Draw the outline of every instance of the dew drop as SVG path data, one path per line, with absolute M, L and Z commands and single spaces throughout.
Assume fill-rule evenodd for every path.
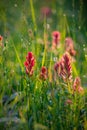
M 54 57 L 53 60 L 56 61 L 57 61 L 57 57 Z
M 29 84 L 26 85 L 29 87 Z
M 87 75 L 83 75 L 83 78 L 86 78 L 87 76 Z
M 81 26 L 79 26 L 78 28 L 80 31 L 81 27 Z
M 86 49 L 87 48 L 83 48 L 84 52 Z
M 15 2 L 14 7 L 17 7 L 17 4 Z
M 51 25 L 47 24 L 47 29 L 50 29 L 50 26 Z
M 21 42 L 23 42 L 23 38 L 21 38 Z
M 29 42 L 28 44 L 30 45 L 32 43 Z
M 72 17 L 75 17 L 74 13 L 73 15 L 72 13 Z
M 85 47 L 85 44 L 83 44 L 83 47 Z
M 64 18 L 66 15 L 67 14 L 63 14 Z

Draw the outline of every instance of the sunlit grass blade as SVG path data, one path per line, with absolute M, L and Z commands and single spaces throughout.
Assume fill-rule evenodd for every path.
M 73 72 L 75 75 L 76 76 L 80 75 L 79 74 L 74 64 L 72 64 L 72 68 Z
M 30 2 L 31 11 L 33 23 L 34 25 L 34 30 L 36 33 L 37 29 L 37 26 L 35 17 L 35 13 L 33 4 L 33 0 L 29 0 Z
M 46 36 L 46 16 L 44 16 L 44 50 L 42 62 L 42 67 L 44 65 L 46 58 L 46 51 L 47 47 L 46 42 L 47 41 Z

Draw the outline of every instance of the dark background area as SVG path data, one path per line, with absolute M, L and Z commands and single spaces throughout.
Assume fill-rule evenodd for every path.
M 17 21 L 19 22 L 20 17 L 25 15 L 28 19 L 31 14 L 30 5 L 29 0 L 1 0 L 0 3 L 0 33 L 3 34 L 8 31 L 14 31 L 15 27 L 16 24 L 17 26 Z M 77 21 L 79 18 L 79 23 L 81 27 L 82 25 L 82 29 L 86 30 L 87 28 L 87 1 L 85 0 L 60 0 L 62 1 L 58 0 L 43 0 L 45 1 L 39 0 L 33 0 L 34 2 L 35 11 L 37 19 L 38 19 L 39 15 L 38 12 L 40 12 L 40 8 L 43 6 L 50 6 L 52 9 L 55 4 L 56 7 L 58 12 L 58 8 L 60 8 L 64 11 L 62 12 L 67 12 L 67 10 L 72 12 L 72 13 L 76 14 L 75 17 L 77 17 Z

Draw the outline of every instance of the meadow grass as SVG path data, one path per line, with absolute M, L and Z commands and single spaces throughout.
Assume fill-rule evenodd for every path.
M 2 8 L 2 14 L 1 18 L 3 22 L 2 31 L 3 40 L 0 41 L 0 129 L 3 130 L 64 130 L 86 130 L 87 128 L 87 88 L 86 90 L 87 84 L 87 80 L 86 82 L 87 74 L 86 66 L 87 62 L 87 54 L 86 49 L 87 51 L 86 38 L 86 31 L 83 27 L 83 23 L 81 20 L 82 16 L 83 4 L 81 0 L 80 3 L 79 14 L 75 7 L 75 3 L 73 0 L 72 7 L 72 12 L 67 12 L 66 8 L 64 11 L 65 6 L 60 3 L 56 0 L 47 3 L 51 10 L 50 14 L 48 16 L 45 12 L 44 16 L 40 11 L 40 9 L 45 2 L 37 3 L 37 1 L 30 0 L 24 3 L 24 5 L 18 6 L 20 3 L 14 5 L 17 10 L 12 8 L 10 9 L 18 20 L 13 22 L 13 16 L 11 19 L 12 25 L 7 25 L 9 24 L 8 20 L 11 14 L 7 17 L 7 15 Z M 73 39 L 74 46 L 75 52 L 76 50 L 76 55 L 70 55 L 68 51 L 66 54 L 65 44 L 65 40 L 67 36 Z M 24 62 L 30 60 L 25 57 L 28 56 L 28 52 L 31 52 L 35 61 L 34 65 L 32 65 L 31 69 L 27 68 L 24 64 Z M 54 47 L 53 43 L 55 38 L 56 37 L 51 34 L 55 31 L 59 31 L 61 37 L 59 41 L 59 46 Z M 56 72 L 54 66 L 60 61 L 61 64 L 59 69 L 58 66 Z M 67 63 L 64 58 L 65 56 L 72 59 L 70 63 L 68 58 Z M 20 9 L 22 12 L 18 14 L 17 13 Z M 79 76 L 82 82 L 78 81 Z M 28 73 L 26 73 L 26 69 L 28 69 Z M 46 67 L 44 72 L 43 69 L 44 67 Z M 73 78 L 69 79 L 70 75 Z M 11 6 L 12 2 L 8 5 Z M 27 63 L 30 65 L 31 62 Z M 64 68 L 62 70 L 61 66 Z M 14 24 L 14 28 L 12 27 Z

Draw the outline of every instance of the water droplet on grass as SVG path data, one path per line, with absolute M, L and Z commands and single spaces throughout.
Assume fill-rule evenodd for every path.
M 29 87 L 29 84 L 26 85 Z
M 86 78 L 87 76 L 87 75 L 83 75 L 83 78 Z
M 83 47 L 85 47 L 85 44 L 83 44 Z
M 30 41 L 28 44 L 31 45 Z
M 83 48 L 84 52 L 86 49 L 87 48 Z
M 23 38 L 21 38 L 21 42 L 23 42 Z
M 17 4 L 15 2 L 14 7 L 17 7 Z
M 53 60 L 56 61 L 57 61 L 57 57 L 54 57 Z
M 67 14 L 63 14 L 64 18 L 66 15 Z
M 50 26 L 51 25 L 47 24 L 47 29 L 50 29 Z
M 75 16 L 73 13 L 72 15 L 73 19 Z
M 81 27 L 81 26 L 79 26 L 78 28 L 80 31 Z

